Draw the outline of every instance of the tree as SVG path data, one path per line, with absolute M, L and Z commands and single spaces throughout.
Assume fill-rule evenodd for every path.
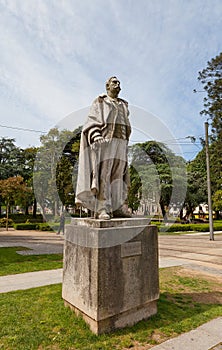
M 19 160 L 20 148 L 18 148 L 15 144 L 15 139 L 5 138 L 0 138 L 0 179 L 6 179 L 12 176 L 17 176 L 20 170 Z
M 213 199 L 213 206 L 216 212 L 217 211 L 222 211 L 222 190 L 219 190 L 215 192 L 212 199 Z
M 46 207 L 50 208 L 53 212 L 53 215 L 57 215 L 60 207 L 64 205 L 74 204 L 74 192 L 72 180 L 73 176 L 73 168 L 78 158 L 80 132 L 80 128 L 73 132 L 66 130 L 60 131 L 56 128 L 49 130 L 47 135 L 42 136 L 40 140 L 42 144 L 38 151 L 35 163 L 34 172 L 34 185 L 36 198 L 42 209 L 44 216 L 46 216 Z
M 20 150 L 15 144 L 15 139 L 7 138 L 2 137 L 4 138 L 0 138 L 0 179 L 6 179 L 12 176 L 14 176 L 18 175 L 19 169 L 18 161 Z M 1 214 L 1 208 L 2 200 L 0 196 L 0 198 L 0 216 Z
M 208 117 L 212 120 L 212 130 L 217 140 L 222 134 L 222 76 L 222 52 L 220 54 L 207 63 L 207 67 L 200 72 L 199 73 L 198 79 L 203 85 L 203 87 L 207 94 L 207 97 L 204 98 L 204 108 L 201 112 L 202 115 L 206 115 Z
M 6 230 L 8 230 L 8 226 L 9 208 L 11 204 L 16 203 L 18 204 L 22 202 L 27 200 L 27 198 L 31 192 L 30 188 L 28 188 L 23 179 L 21 176 L 14 176 L 16 177 L 11 177 L 7 179 L 1 180 L 0 181 L 0 193 L 2 197 L 5 202 L 6 208 Z
M 201 203 L 207 202 L 207 182 L 206 161 L 205 148 L 203 148 L 198 154 L 193 161 L 189 162 L 187 166 L 187 180 L 188 185 L 187 188 L 187 192 L 184 204 L 187 212 L 187 216 L 192 215 L 195 208 Z
M 148 142 L 137 144 L 131 147 L 129 152 L 130 162 L 136 169 L 138 173 L 138 177 L 141 179 L 142 189 L 142 193 L 141 197 L 145 206 L 145 212 L 146 210 L 146 204 L 151 201 L 159 201 L 163 216 L 166 220 L 166 215 L 170 205 L 174 204 L 178 207 L 182 205 L 186 190 L 186 179 L 185 162 L 183 158 L 175 155 L 166 145 L 153 141 L 148 141 Z
M 70 205 L 73 207 L 75 203 L 74 201 L 75 197 L 73 185 L 72 180 L 73 165 L 69 157 L 63 155 L 59 161 L 57 165 L 56 174 L 56 183 L 60 199 L 65 207 L 67 207 Z
M 129 169 L 130 179 L 130 187 L 128 195 L 128 205 L 132 210 L 132 212 L 138 210 L 140 203 L 142 195 L 142 183 L 139 175 L 138 172 L 133 165 L 130 165 Z
M 82 126 L 80 126 L 72 132 L 72 136 L 63 149 L 62 156 L 57 166 L 56 181 L 59 194 L 60 198 L 64 206 L 72 205 L 72 208 L 75 204 L 75 189 L 77 181 L 78 169 L 78 163 L 80 144 L 80 140 L 81 136 Z
M 27 201 L 24 203 L 25 207 L 25 212 L 27 216 L 28 213 L 28 208 L 31 204 L 33 207 L 33 217 L 37 217 L 36 216 L 37 205 L 34 193 L 33 184 L 33 171 L 35 159 L 38 149 L 39 148 L 33 147 L 28 147 L 28 148 L 20 150 L 19 159 L 19 169 L 20 169 L 19 173 L 23 178 L 27 185 L 32 191 L 30 195 L 27 197 Z
M 222 146 L 222 53 L 221 53 L 214 58 L 213 58 L 207 63 L 207 67 L 200 72 L 199 73 L 198 79 L 203 85 L 203 87 L 207 94 L 207 97 L 204 98 L 204 109 L 200 113 L 205 116 L 212 121 L 212 131 L 210 151 L 210 165 L 213 171 L 211 171 L 212 189 L 212 193 L 214 193 L 222 188 L 222 152 L 221 154 Z
M 0 141 L 0 179 L 6 179 L 10 177 L 21 175 L 29 188 L 33 187 L 32 186 L 32 181 L 33 167 L 37 149 L 33 147 L 34 148 L 21 149 L 15 145 L 15 139 L 1 138 Z M 34 209 L 35 207 L 35 198 L 33 192 L 33 196 L 29 196 L 29 202 L 26 202 L 25 207 L 26 209 L 26 213 L 28 213 L 28 205 L 34 203 Z M 33 210 L 33 215 L 35 215 L 35 210 Z M 0 208 L 0 214 L 1 212 L 1 206 Z

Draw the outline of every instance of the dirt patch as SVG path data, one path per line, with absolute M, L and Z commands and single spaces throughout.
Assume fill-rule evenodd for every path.
M 141 343 L 137 341 L 133 341 L 131 346 L 126 348 L 126 347 L 120 349 L 123 350 L 148 350 L 161 343 L 169 339 L 169 337 L 162 333 L 158 330 L 155 330 L 152 335 L 150 339 L 150 342 L 152 342 L 152 344 L 141 344 Z M 172 335 L 173 337 L 173 334 Z
M 154 346 L 149 344 L 143 345 L 142 345 L 138 342 L 134 342 L 129 348 L 122 348 L 122 350 L 148 350 L 152 348 Z
M 190 269 L 187 267 L 183 267 L 179 270 L 179 274 L 187 277 L 192 277 L 196 278 L 198 277 L 202 277 L 210 282 L 213 282 L 218 285 L 221 285 L 221 293 L 222 291 L 222 277 L 218 276 L 215 276 L 202 271 Z
M 222 293 L 218 292 L 214 292 L 212 293 L 195 293 L 191 295 L 193 301 L 195 302 L 207 304 L 222 304 Z

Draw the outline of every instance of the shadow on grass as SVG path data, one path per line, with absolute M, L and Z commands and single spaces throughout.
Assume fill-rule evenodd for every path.
M 207 293 L 161 293 L 158 302 L 158 313 L 147 320 L 139 322 L 135 326 L 118 331 L 122 334 L 126 334 L 126 332 L 138 332 L 139 330 L 143 331 L 149 329 L 163 331 L 167 337 L 173 334 L 179 334 L 183 332 L 186 332 L 202 324 L 215 317 L 221 316 L 222 306 L 216 299 L 222 298 L 222 293 L 211 292 Z M 197 296 L 204 301 L 202 302 L 195 301 Z M 209 299 L 211 302 L 207 303 L 205 299 Z M 215 304 L 212 300 L 215 299 Z

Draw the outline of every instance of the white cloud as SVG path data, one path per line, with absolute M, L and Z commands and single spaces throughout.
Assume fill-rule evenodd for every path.
M 96 95 L 102 92 L 105 79 L 112 74 L 118 75 L 122 82 L 122 94 L 130 103 L 146 109 L 161 118 L 172 130 L 177 137 L 198 134 L 202 121 L 198 114 L 201 108 L 201 96 L 194 95 L 192 91 L 197 85 L 197 74 L 206 64 L 207 60 L 219 53 L 220 47 L 221 19 L 222 5 L 220 0 L 206 0 L 204 3 L 200 0 L 185 2 L 181 0 L 161 0 L 153 2 L 142 0 L 135 1 L 129 0 L 124 1 L 110 0 L 104 3 L 100 0 L 65 0 L 61 1 L 53 0 L 46 1 L 42 0 L 31 1 L 27 0 L 1 0 L 0 4 L 2 12 L 0 49 L 2 53 L 0 60 L 2 76 L 5 115 L 10 115 L 11 104 L 21 104 L 26 112 L 35 124 L 38 118 L 48 126 L 74 110 L 87 106 Z

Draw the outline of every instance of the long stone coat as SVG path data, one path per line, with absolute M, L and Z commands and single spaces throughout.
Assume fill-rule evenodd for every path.
M 100 161 L 100 155 L 98 151 L 97 155 L 97 159 L 95 159 L 95 153 L 92 149 L 92 145 L 90 137 L 92 130 L 98 129 L 102 136 L 106 135 L 107 126 L 107 121 L 111 119 L 114 121 L 113 126 L 113 131 L 111 129 L 111 136 L 109 132 L 109 139 L 112 139 L 112 133 L 114 130 L 115 124 L 118 114 L 118 109 L 110 100 L 107 95 L 103 94 L 96 98 L 91 106 L 87 121 L 82 130 L 80 145 L 79 162 L 78 174 L 76 190 L 76 204 L 81 205 L 93 211 L 95 210 L 96 199 L 92 191 L 92 187 L 99 191 L 99 182 L 100 184 L 99 174 L 97 170 L 97 165 Z M 128 142 L 131 131 L 130 123 L 128 117 L 129 113 L 128 108 L 128 104 L 125 100 L 118 98 L 118 102 L 123 106 L 124 123 L 126 127 L 126 142 Z M 129 185 L 129 176 L 128 171 L 124 175 L 123 181 Z M 121 159 L 125 159 L 127 163 L 127 154 L 121 154 Z

